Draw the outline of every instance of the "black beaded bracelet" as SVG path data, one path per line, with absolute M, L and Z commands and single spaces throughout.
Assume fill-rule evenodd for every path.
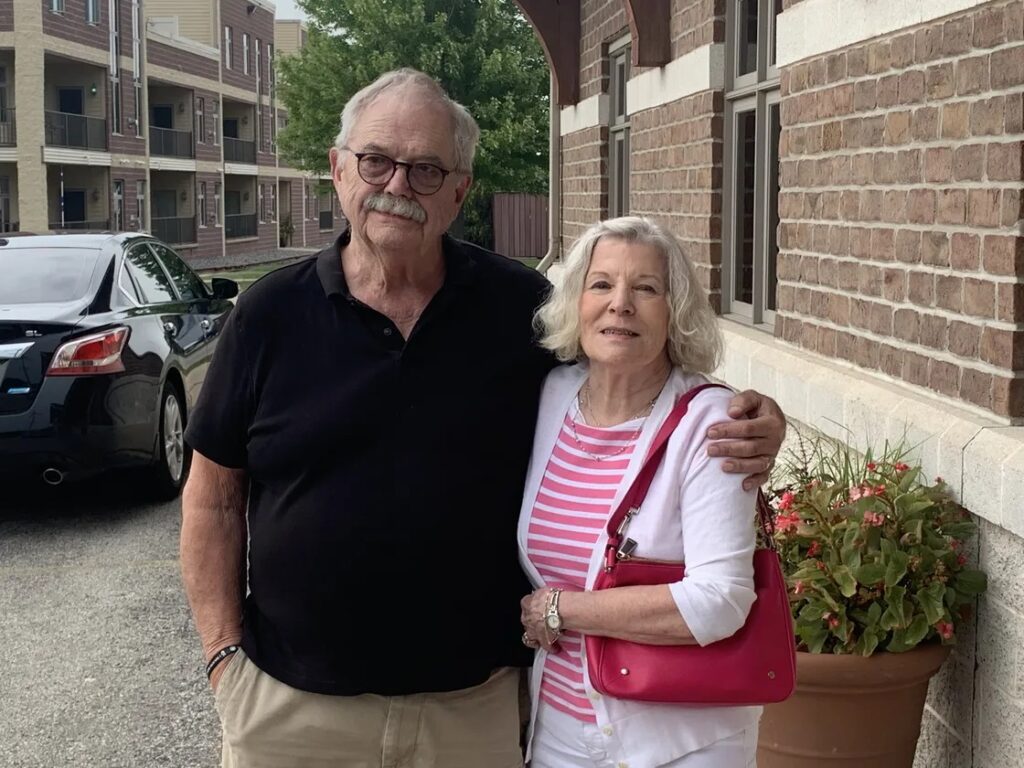
M 240 645 L 229 645 L 218 651 L 210 660 L 207 664 L 205 669 L 207 678 L 208 676 L 209 679 L 213 671 L 224 659 L 240 650 Z

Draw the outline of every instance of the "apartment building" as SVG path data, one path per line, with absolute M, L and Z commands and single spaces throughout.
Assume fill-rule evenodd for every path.
M 752 387 L 775 397 L 793 420 L 858 446 L 904 439 L 928 474 L 945 478 L 981 526 L 975 556 L 991 579 L 974 626 L 932 685 L 915 767 L 986 768 L 1020 765 L 1024 751 L 1024 283 L 1024 2 L 1020 0 L 674 0 L 670 3 L 635 0 L 516 0 L 545 45 L 554 78 L 554 207 L 563 249 L 595 219 L 629 212 L 654 217 L 679 235 L 719 313 L 727 351 L 718 375 L 736 388 Z
M 320 179 L 288 166 L 276 153 L 276 133 L 286 116 L 276 98 L 274 6 L 262 0 L 0 0 L 0 231 L 24 231 L 104 229 L 148 231 L 174 245 L 184 257 L 206 264 L 225 257 L 269 256 L 283 247 L 316 249 L 330 242 L 341 216 L 335 199 Z M 282 22 L 290 54 L 304 43 L 305 27 L 298 22 Z

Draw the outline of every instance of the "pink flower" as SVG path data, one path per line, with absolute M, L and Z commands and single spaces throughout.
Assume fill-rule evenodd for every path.
M 815 564 L 818 569 L 819 570 L 824 572 L 826 569 L 824 562 L 819 560 Z
M 796 529 L 798 525 L 802 522 L 800 517 L 795 513 L 779 515 L 776 518 L 776 525 L 779 531 L 785 533 Z
M 935 624 L 935 628 L 940 636 L 944 639 L 949 639 L 953 637 L 954 631 L 953 623 L 942 621 L 940 621 Z
M 958 565 L 962 567 L 967 563 L 967 557 L 962 553 L 958 555 L 957 560 Z
M 935 482 L 936 484 L 940 484 L 944 482 L 942 477 L 940 476 L 936 476 L 935 478 Z
M 798 580 L 795 584 L 793 590 L 795 595 L 801 595 L 804 591 L 804 584 L 802 580 Z
M 877 467 L 876 463 L 872 462 L 868 462 L 870 463 L 867 463 L 866 468 L 870 471 L 874 471 Z
M 808 557 L 813 557 L 820 553 L 821 548 L 819 542 L 816 540 L 811 543 L 807 553 Z
M 875 495 L 884 495 L 886 491 L 886 487 L 884 484 L 880 484 L 875 487 Z
M 864 524 L 875 527 L 879 527 L 884 525 L 886 519 L 884 514 L 868 511 L 864 513 L 864 519 L 863 517 Z
M 789 491 L 783 492 L 783 494 L 779 503 L 778 509 L 784 511 L 790 509 L 793 505 L 795 498 L 794 494 Z
M 901 462 L 894 465 L 894 467 L 897 472 L 904 472 L 910 469 L 909 465 Z
M 822 619 L 827 622 L 829 628 L 834 628 L 839 626 L 840 622 L 838 618 L 834 616 L 831 612 L 827 612 L 822 615 Z
M 954 538 L 950 540 L 950 546 L 953 551 L 959 551 L 962 545 L 961 541 Z

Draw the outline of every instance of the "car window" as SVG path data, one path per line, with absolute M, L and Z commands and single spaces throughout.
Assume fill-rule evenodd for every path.
M 143 243 L 130 248 L 125 257 L 130 271 L 142 295 L 143 302 L 149 304 L 172 302 L 177 300 L 170 282 L 155 256 Z
M 19 247 L 13 244 L 0 249 L 0 305 L 62 303 L 83 299 L 89 290 L 91 277 L 100 253 L 97 249 Z
M 122 292 L 137 304 L 142 304 L 143 300 L 139 294 L 136 285 L 129 271 L 127 261 L 123 265 L 120 271 L 118 283 Z
M 202 281 L 184 261 L 171 249 L 163 244 L 150 242 L 149 246 L 154 250 L 170 275 L 183 300 L 206 299 L 208 295 Z

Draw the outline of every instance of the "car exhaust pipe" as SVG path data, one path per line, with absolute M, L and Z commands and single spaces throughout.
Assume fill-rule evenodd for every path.
M 49 485 L 55 487 L 60 485 L 65 480 L 65 473 L 58 469 L 50 467 L 44 470 L 42 476 L 43 481 Z

